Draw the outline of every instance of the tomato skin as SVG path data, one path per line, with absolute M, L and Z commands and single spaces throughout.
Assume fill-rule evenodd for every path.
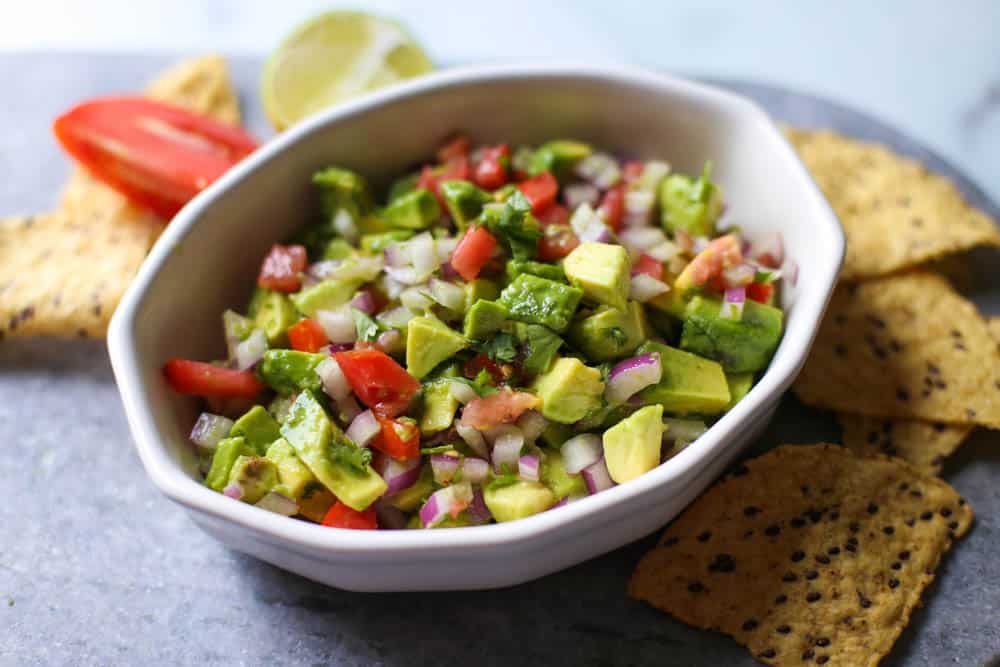
M 562 225 L 568 225 L 570 216 L 568 209 L 560 204 L 552 204 L 538 216 L 539 222 L 544 226 L 553 224 Z
M 505 143 L 484 149 L 483 154 L 473 173 L 473 180 L 479 187 L 489 190 L 494 190 L 501 187 L 507 183 L 508 177 L 505 163 L 509 161 L 510 151 Z
M 296 350 L 313 353 L 319 352 L 321 348 L 330 342 L 324 330 L 318 321 L 314 319 L 303 319 L 298 322 L 287 330 L 287 335 L 292 348 Z
M 224 399 L 233 398 L 255 398 L 266 386 L 249 370 L 242 371 L 213 365 L 209 363 L 183 359 L 173 358 L 167 361 L 163 368 L 163 372 L 168 382 L 175 391 L 184 394 Z
M 664 271 L 663 264 L 654 258 L 642 252 L 632 269 L 632 275 L 643 273 L 658 280 L 662 280 Z
M 463 367 L 463 374 L 469 379 L 475 379 L 481 370 L 486 370 L 492 378 L 494 384 L 497 385 L 505 380 L 505 376 L 501 367 L 486 355 L 482 353 L 480 353 L 466 361 Z
M 470 147 L 470 142 L 467 136 L 463 135 L 457 135 L 442 146 L 436 153 L 436 158 L 439 163 L 446 163 L 453 159 L 466 156 Z
M 439 190 L 440 183 L 447 180 L 469 180 L 469 171 L 468 160 L 464 154 L 449 160 L 443 165 L 439 167 L 433 167 L 425 164 L 415 187 L 428 189 L 437 199 L 442 209 L 446 208 L 446 204 Z
M 463 409 L 461 420 L 462 424 L 479 430 L 485 430 L 503 423 L 511 423 L 526 411 L 534 408 L 540 403 L 540 399 L 531 393 L 514 391 L 505 388 L 493 394 L 470 401 Z
M 622 178 L 625 184 L 631 184 L 640 178 L 644 167 L 643 162 L 638 160 L 631 160 L 625 162 L 622 167 Z
M 378 530 L 376 511 L 373 505 L 360 512 L 353 509 L 338 500 L 327 512 L 322 521 L 322 525 L 329 527 L 362 530 Z
M 172 105 L 143 98 L 122 96 L 98 98 L 80 103 L 58 117 L 53 124 L 53 132 L 64 149 L 96 177 L 128 198 L 131 202 L 150 209 L 162 217 L 170 218 L 186 203 L 240 160 L 257 148 L 256 140 L 241 129 Z
M 452 254 L 450 261 L 452 268 L 467 281 L 475 280 L 483 266 L 489 261 L 497 246 L 497 239 L 483 226 L 473 226 L 468 229 L 456 247 Z
M 307 253 L 305 247 L 300 245 L 286 246 L 275 244 L 263 261 L 257 282 L 259 287 L 287 293 L 296 292 L 301 288 L 301 273 L 305 270 L 307 263 Z
M 604 220 L 616 233 L 622 230 L 623 220 L 625 192 L 625 185 L 620 185 L 610 189 L 606 192 L 599 205 L 598 212 Z
M 352 351 L 336 352 L 334 357 L 359 400 L 374 411 L 377 415 L 394 417 L 405 411 L 420 387 L 420 383 L 387 354 L 376 349 L 357 349 Z
M 416 424 L 409 421 L 407 422 L 375 415 L 381 427 L 381 434 L 373 441 L 372 446 L 387 455 L 395 459 L 404 461 L 419 457 L 420 431 Z
M 752 283 L 746 286 L 746 297 L 760 303 L 765 304 L 769 303 L 772 294 L 774 290 L 774 285 L 769 283 Z
M 557 225 L 553 224 L 545 227 L 543 237 L 539 240 L 538 249 L 539 258 L 543 261 L 556 261 L 566 256 L 579 245 L 579 239 L 568 225 Z
M 524 196 L 528 199 L 532 206 L 532 213 L 539 214 L 555 202 L 558 191 L 558 183 L 551 172 L 545 171 L 531 178 L 521 182 L 518 187 Z

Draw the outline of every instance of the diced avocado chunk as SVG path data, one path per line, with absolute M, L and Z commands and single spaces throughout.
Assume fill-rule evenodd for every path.
M 759 371 L 767 366 L 781 338 L 783 322 L 782 310 L 750 300 L 746 300 L 740 321 L 721 317 L 721 300 L 699 296 L 694 298 L 688 306 L 685 317 L 679 346 L 685 350 L 718 361 L 727 372 L 735 373 Z
M 387 200 L 390 203 L 398 198 L 411 192 L 416 189 L 419 180 L 421 175 L 418 171 L 396 179 L 391 185 L 388 193 Z
M 360 175 L 352 171 L 336 167 L 328 167 L 315 173 L 312 178 L 312 182 L 320 192 L 321 207 L 326 220 L 332 220 L 340 209 L 346 210 L 357 223 L 371 206 L 371 197 L 366 180 Z
M 321 405 L 309 391 L 302 391 L 293 405 L 286 421 L 281 427 L 281 433 L 319 481 L 327 487 L 339 500 L 353 509 L 360 511 L 368 507 L 386 491 L 388 485 L 367 463 L 358 464 L 364 457 L 360 456 L 357 448 L 329 418 Z
M 272 400 L 267 409 L 269 413 L 279 425 L 284 422 L 294 401 L 294 395 L 283 396 L 279 395 Z
M 558 333 L 565 331 L 569 324 L 583 295 L 582 290 L 568 285 L 528 274 L 521 274 L 501 292 L 499 302 L 509 310 L 509 319 L 546 326 Z
M 545 171 L 551 171 L 558 179 L 563 180 L 569 176 L 577 164 L 593 152 L 591 146 L 582 142 L 570 140 L 553 140 L 541 145 L 532 155 L 529 164 L 529 172 L 532 176 Z
M 311 286 L 307 287 L 290 297 L 293 304 L 300 312 L 311 318 L 316 317 L 317 312 L 321 310 L 334 310 L 349 301 L 362 284 L 361 280 L 346 280 L 328 279 Z
M 556 501 L 555 494 L 546 486 L 540 482 L 518 481 L 508 485 L 500 485 L 492 484 L 485 487 L 483 494 L 485 503 L 496 521 L 501 522 L 510 521 L 527 517 L 549 509 Z
M 671 233 L 681 230 L 693 236 L 713 237 L 715 232 L 715 224 L 722 212 L 723 204 L 721 189 L 710 180 L 710 165 L 706 164 L 702 174 L 697 179 L 681 174 L 672 174 L 663 180 L 659 189 L 659 203 L 661 211 L 661 221 L 664 228 Z
M 725 374 L 718 363 L 684 351 L 655 342 L 648 342 L 639 347 L 638 353 L 659 352 L 663 378 L 660 382 L 641 391 L 639 395 L 645 402 L 661 404 L 666 412 L 679 415 L 690 414 L 714 415 L 723 412 L 731 401 Z
M 464 285 L 465 295 L 465 304 L 467 312 L 477 300 L 490 301 L 494 301 L 500 296 L 500 290 L 496 283 L 491 280 L 482 278 L 478 278 L 469 282 Z
M 569 332 L 569 339 L 573 345 L 585 354 L 589 360 L 596 362 L 608 361 L 629 355 L 644 341 L 650 336 L 645 312 L 641 304 L 629 301 L 625 309 L 621 310 L 607 306 L 601 306 L 589 316 L 574 322 Z
M 655 468 L 660 462 L 663 431 L 663 405 L 650 405 L 642 408 L 620 421 L 605 432 L 603 436 L 603 447 L 605 460 L 611 477 L 616 483 L 623 483 L 635 478 Z
M 220 493 L 228 481 L 230 473 L 237 458 L 241 456 L 251 456 L 255 454 L 255 449 L 251 446 L 241 437 L 230 437 L 220 441 L 216 447 L 212 460 L 211 467 L 205 479 L 205 485 Z
M 329 490 L 324 487 L 317 481 L 306 486 L 301 498 L 298 499 L 299 510 L 299 514 L 307 519 L 316 523 L 321 523 L 326 514 L 337 499 Z
M 463 512 L 454 517 L 448 516 L 436 524 L 430 527 L 430 529 L 448 528 L 467 527 L 475 524 L 468 512 Z M 417 517 L 419 521 L 419 513 Z
M 316 483 L 316 478 L 305 464 L 297 456 L 293 447 L 283 438 L 279 438 L 268 447 L 265 457 L 277 466 L 278 486 L 274 488 L 291 499 L 300 500 L 309 486 Z
M 679 320 L 683 319 L 685 315 L 688 302 L 681 290 L 672 290 L 659 295 L 647 302 L 648 306 L 667 314 Z
M 524 353 L 522 368 L 530 375 L 535 375 L 547 371 L 556 357 L 559 349 L 563 344 L 563 340 L 555 333 L 546 327 L 538 324 L 527 324 L 519 322 L 514 326 L 514 331 Z
M 752 387 L 754 382 L 754 373 L 726 373 L 726 377 L 731 397 L 730 403 L 726 409 L 727 412 L 746 396 L 746 395 Z
M 542 401 L 541 413 L 550 420 L 566 424 L 575 423 L 594 410 L 600 407 L 604 389 L 601 373 L 598 369 L 587 367 L 578 358 L 564 357 L 557 360 L 552 366 L 550 370 L 536 378 L 531 388 Z
M 655 308 L 644 308 L 651 334 L 658 335 L 668 342 L 672 341 L 676 341 L 679 336 L 681 322 L 679 318 L 673 316 L 664 311 L 654 307 Z
M 287 295 L 279 292 L 257 287 L 248 307 L 248 315 L 254 322 L 255 327 L 263 330 L 268 340 L 268 345 L 275 346 L 283 344 L 286 340 L 286 331 L 300 318 L 295 307 Z
M 223 314 L 223 324 L 225 337 L 227 341 L 227 346 L 232 341 L 243 341 L 249 336 L 256 327 L 254 321 L 235 312 L 227 309 Z M 229 349 L 230 357 L 233 353 L 233 349 Z
M 452 425 L 459 402 L 451 393 L 450 388 L 451 382 L 446 379 L 425 384 L 423 388 L 423 412 L 419 425 L 422 436 L 429 436 L 445 430 Z
M 402 242 L 408 240 L 414 235 L 414 231 L 403 229 L 399 229 L 380 233 L 366 234 L 361 237 L 360 242 L 360 246 L 361 250 L 369 254 L 376 255 L 383 252 L 384 248 L 393 243 Z
M 409 373 L 419 379 L 423 377 L 440 363 L 448 359 L 469 345 L 468 340 L 439 320 L 431 317 L 421 316 L 413 319 L 408 323 L 406 349 L 406 366 Z
M 479 299 L 467 311 L 464 319 L 463 332 L 466 338 L 483 341 L 499 331 L 508 315 L 507 309 L 499 303 Z
M 440 206 L 432 193 L 428 189 L 421 188 L 396 198 L 381 212 L 386 224 L 392 228 L 402 228 L 420 230 L 428 228 L 440 218 L 441 214 Z
M 558 449 L 546 449 L 540 468 L 540 481 L 552 491 L 557 501 L 569 496 L 580 496 L 589 494 L 581 474 L 569 474 L 565 469 L 563 457 Z
M 286 349 L 276 349 L 265 352 L 257 368 L 257 373 L 263 382 L 280 394 L 286 396 L 306 389 L 319 390 L 322 382 L 316 372 L 316 368 L 325 359 L 326 355 Z
M 352 255 L 356 252 L 355 248 L 346 240 L 339 238 L 334 238 L 327 243 L 323 251 L 321 260 L 343 260 Z
M 542 433 L 540 437 L 543 443 L 548 446 L 557 449 L 575 434 L 573 430 L 570 426 L 551 421 Z
M 630 287 L 630 264 L 627 250 L 621 245 L 592 242 L 579 244 L 564 260 L 563 268 L 570 283 L 580 288 L 588 300 L 620 309 L 625 309 Z
M 460 180 L 448 180 L 440 183 L 440 193 L 451 216 L 460 231 L 465 229 L 471 221 L 479 216 L 484 205 L 493 201 L 492 197 L 487 193 L 468 181 Z
M 509 281 L 512 281 L 522 274 L 526 273 L 559 282 L 566 282 L 566 276 L 562 267 L 556 264 L 552 264 L 537 262 L 530 260 L 518 260 L 514 259 L 507 262 L 506 267 L 506 274 Z
M 434 490 L 433 473 L 430 465 L 425 465 L 421 470 L 420 474 L 416 482 L 409 487 L 400 491 L 388 499 L 391 505 L 405 512 L 413 511 L 422 505 Z
M 230 437 L 244 437 L 247 443 L 253 447 L 258 453 L 263 454 L 270 444 L 281 437 L 278 424 L 263 406 L 255 405 L 236 421 L 230 430 Z
M 366 235 L 383 233 L 391 231 L 388 225 L 378 212 L 373 211 L 365 215 L 357 222 L 358 232 L 362 235 Z
M 241 500 L 253 505 L 278 484 L 277 467 L 273 462 L 263 457 L 241 455 L 235 460 L 226 485 L 239 486 L 242 492 Z

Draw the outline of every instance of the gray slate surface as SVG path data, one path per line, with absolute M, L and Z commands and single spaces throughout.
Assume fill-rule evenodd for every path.
M 0 343 L 0 487 L 5 491 L 0 513 L 0 665 L 189 664 L 241 664 L 432 665 L 469 661 L 481 665 L 754 665 L 745 650 L 723 636 L 689 628 L 623 595 L 629 573 L 651 538 L 542 580 L 498 592 L 433 594 L 353 594 L 327 588 L 229 551 L 203 534 L 147 481 L 130 440 L 102 342 L 12 342 Z M 967 497 L 977 512 L 977 525 L 946 561 L 934 585 L 886 665 L 1000 665 L 1000 530 L 1000 436 L 980 431 L 946 466 L 945 477 Z M 45 210 L 69 169 L 47 130 L 52 118 L 72 102 L 97 93 L 134 90 L 167 60 L 150 56 L 34 55 L 0 57 L 0 129 L 0 215 Z M 727 83 L 761 102 L 779 118 L 804 125 L 828 126 L 890 144 L 957 178 L 969 197 L 998 217 L 998 212 L 974 185 L 918 144 L 862 114 L 813 98 L 757 84 Z M 831 417 L 802 408 L 790 396 L 757 451 L 775 443 L 838 437 Z M 242 91 L 254 91 L 259 63 L 241 59 L 232 63 Z M 980 278 L 996 284 L 995 256 L 977 255 Z M 981 288 L 974 295 L 993 313 L 997 294 Z M 248 109 L 251 126 L 265 133 L 258 109 Z

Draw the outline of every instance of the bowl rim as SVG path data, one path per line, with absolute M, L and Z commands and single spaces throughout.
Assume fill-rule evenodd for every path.
M 791 384 L 804 363 L 841 269 L 846 243 L 840 223 L 804 165 L 766 112 L 748 98 L 710 85 L 638 67 L 619 65 L 587 65 L 571 62 L 532 62 L 454 67 L 354 99 L 315 115 L 272 139 L 187 204 L 170 223 L 152 249 L 113 316 L 108 333 L 108 345 L 112 366 L 136 449 L 151 481 L 167 496 L 185 507 L 243 527 L 262 537 L 280 539 L 284 545 L 349 557 L 372 557 L 382 560 L 402 552 L 433 555 L 459 547 L 472 551 L 518 545 L 588 520 L 603 523 L 615 519 L 613 509 L 639 503 L 657 487 L 675 484 L 680 491 L 697 471 L 718 456 L 745 423 L 769 407 Z M 795 305 L 806 324 L 793 336 L 786 330 L 767 370 L 743 400 L 721 418 L 696 442 L 662 465 L 630 482 L 564 506 L 512 522 L 428 531 L 361 531 L 330 528 L 278 515 L 222 496 L 191 478 L 168 456 L 164 439 L 158 431 L 143 392 L 143 370 L 139 365 L 132 333 L 139 310 L 164 263 L 219 195 L 263 167 L 274 157 L 323 128 L 380 107 L 449 87 L 526 78 L 609 80 L 662 90 L 706 104 L 735 111 L 740 123 L 756 123 L 779 140 L 774 146 L 800 175 L 799 183 L 817 203 L 820 214 L 811 224 L 824 226 L 833 243 L 822 255 L 824 265 L 811 267 L 820 273 L 813 292 L 800 292 Z

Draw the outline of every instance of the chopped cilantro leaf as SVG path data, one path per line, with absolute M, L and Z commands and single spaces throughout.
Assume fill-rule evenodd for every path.
M 379 336 L 379 325 L 368 315 L 362 311 L 356 308 L 351 308 L 356 329 L 357 340 L 361 341 L 372 342 Z
M 628 342 L 628 337 L 625 331 L 620 327 L 615 326 L 608 329 L 606 332 L 607 337 L 614 341 L 618 348 L 624 348 Z
M 520 480 L 516 472 L 512 471 L 511 467 L 507 464 L 503 464 L 499 475 L 495 476 L 493 480 L 488 483 L 487 488 L 491 490 L 501 488 L 515 484 Z
M 447 452 L 452 451 L 456 448 L 451 444 L 445 444 L 433 447 L 420 448 L 420 455 L 430 455 L 434 454 Z
M 372 456 L 371 450 L 365 448 L 361 448 L 354 445 L 335 440 L 329 444 L 329 453 L 332 460 L 344 466 L 361 474 L 365 474 L 367 468 L 370 464 Z
M 495 361 L 510 362 L 516 358 L 518 352 L 515 343 L 515 339 L 511 334 L 501 331 L 492 338 L 481 344 L 478 347 L 481 351 Z
M 541 227 L 538 221 L 530 214 L 531 204 L 520 191 L 516 189 L 506 201 L 502 209 L 488 209 L 484 212 L 483 221 L 491 233 L 503 240 L 509 248 L 512 256 L 516 259 L 532 259 L 537 253 L 537 242 L 542 236 Z

